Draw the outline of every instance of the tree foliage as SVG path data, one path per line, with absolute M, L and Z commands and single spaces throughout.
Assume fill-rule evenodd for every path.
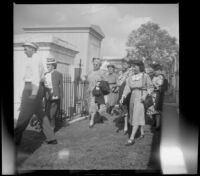
M 155 61 L 162 64 L 163 66 L 167 67 L 171 64 L 178 53 L 179 47 L 176 41 L 176 37 L 171 37 L 167 31 L 160 28 L 158 24 L 152 22 L 148 22 L 144 24 L 143 24 L 136 30 L 134 30 L 129 34 L 128 39 L 126 44 L 129 48 L 129 50 L 128 55 L 134 59 L 147 59 L 147 58 L 153 61 Z

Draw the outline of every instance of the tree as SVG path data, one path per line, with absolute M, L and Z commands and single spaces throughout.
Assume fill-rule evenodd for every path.
M 147 58 L 153 61 L 155 61 L 161 64 L 165 69 L 170 70 L 171 65 L 174 61 L 175 56 L 177 55 L 179 51 L 179 47 L 176 41 L 176 37 L 171 37 L 167 31 L 160 28 L 158 24 L 152 22 L 148 22 L 144 24 L 143 24 L 136 30 L 134 30 L 129 34 L 127 43 L 126 44 L 128 48 L 129 46 L 128 53 L 128 57 L 135 59 L 147 59 Z

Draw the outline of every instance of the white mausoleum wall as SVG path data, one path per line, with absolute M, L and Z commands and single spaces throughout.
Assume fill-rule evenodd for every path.
M 104 37 L 99 27 L 93 25 L 90 27 L 39 27 L 30 27 L 24 28 L 24 30 L 26 34 L 31 34 L 33 37 L 38 35 L 39 34 L 44 36 L 49 35 L 60 38 L 62 40 L 70 42 L 74 46 L 76 46 L 79 52 L 76 56 L 73 64 L 72 67 L 77 68 L 79 68 L 80 59 L 81 59 L 82 69 L 82 76 L 88 74 L 89 70 L 93 69 L 92 68 L 91 59 L 94 57 L 100 57 L 100 54 L 101 42 Z
M 101 41 L 94 36 L 90 34 L 89 36 L 89 40 L 88 55 L 88 59 L 86 64 L 86 68 L 87 72 L 86 73 L 90 72 L 93 68 L 92 63 L 92 58 L 95 57 L 100 57 Z
M 81 58 L 82 65 L 83 63 L 82 68 L 82 73 L 85 73 L 86 71 L 85 67 L 87 64 L 86 65 L 87 60 L 88 44 L 88 33 L 56 33 L 56 34 L 54 33 L 53 35 L 68 41 L 71 43 L 73 43 L 76 47 L 77 45 L 77 50 L 80 51 L 76 56 L 74 62 L 73 66 L 71 67 L 78 68 L 79 66 L 80 60 Z
M 51 35 L 55 37 L 57 37 L 63 40 L 70 41 L 68 42 L 73 43 L 73 45 L 77 46 L 77 50 L 80 51 L 76 56 L 72 65 L 73 68 L 79 68 L 80 58 L 83 65 L 83 69 L 82 73 L 86 73 L 86 68 L 85 68 L 87 64 L 88 52 L 88 44 L 89 40 L 88 39 L 89 33 L 72 33 L 54 32 L 45 32 L 41 34 L 44 36 L 46 36 Z M 27 33 L 33 37 L 38 35 L 38 33 Z

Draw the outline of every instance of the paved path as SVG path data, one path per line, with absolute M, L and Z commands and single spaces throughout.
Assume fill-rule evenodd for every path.
M 97 123 L 91 130 L 88 126 L 89 120 L 87 119 L 73 123 L 66 127 L 61 128 L 56 134 L 56 136 L 59 142 L 57 145 L 51 145 L 41 144 L 45 137 L 40 133 L 27 130 L 24 135 L 18 156 L 18 168 L 21 170 L 62 169 L 69 170 L 89 170 L 93 169 L 102 170 L 118 169 L 139 170 L 149 170 L 153 171 L 159 169 L 151 162 L 153 153 L 152 146 L 157 144 L 153 141 L 156 136 L 151 130 L 151 126 L 149 124 L 145 126 L 145 138 L 136 142 L 133 146 L 126 146 L 124 145 L 128 138 L 128 135 L 124 135 L 122 131 L 116 132 L 117 128 L 113 117 L 109 117 L 104 123 Z
M 184 121 L 184 120 L 177 110 L 177 106 L 175 104 L 170 102 L 164 104 L 164 107 L 162 123 L 161 146 L 161 152 L 163 156 L 161 159 L 162 171 L 166 174 L 197 174 L 198 156 L 198 129 L 195 125 L 191 125 L 189 121 Z

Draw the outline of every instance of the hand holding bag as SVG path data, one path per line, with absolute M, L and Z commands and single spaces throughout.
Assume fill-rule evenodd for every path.
M 143 103 L 144 103 L 144 108 L 147 109 L 151 106 L 153 105 L 153 101 L 152 96 L 148 94 L 145 99 Z
M 143 102 L 145 110 L 146 110 L 151 106 L 153 105 L 153 99 L 151 95 L 150 94 L 146 94 L 148 95 L 146 96 L 144 101 Z M 142 82 L 142 86 L 144 89 L 144 84 L 145 86 L 144 81 L 144 74 L 143 72 Z M 142 91 L 142 97 L 143 95 L 143 90 Z

